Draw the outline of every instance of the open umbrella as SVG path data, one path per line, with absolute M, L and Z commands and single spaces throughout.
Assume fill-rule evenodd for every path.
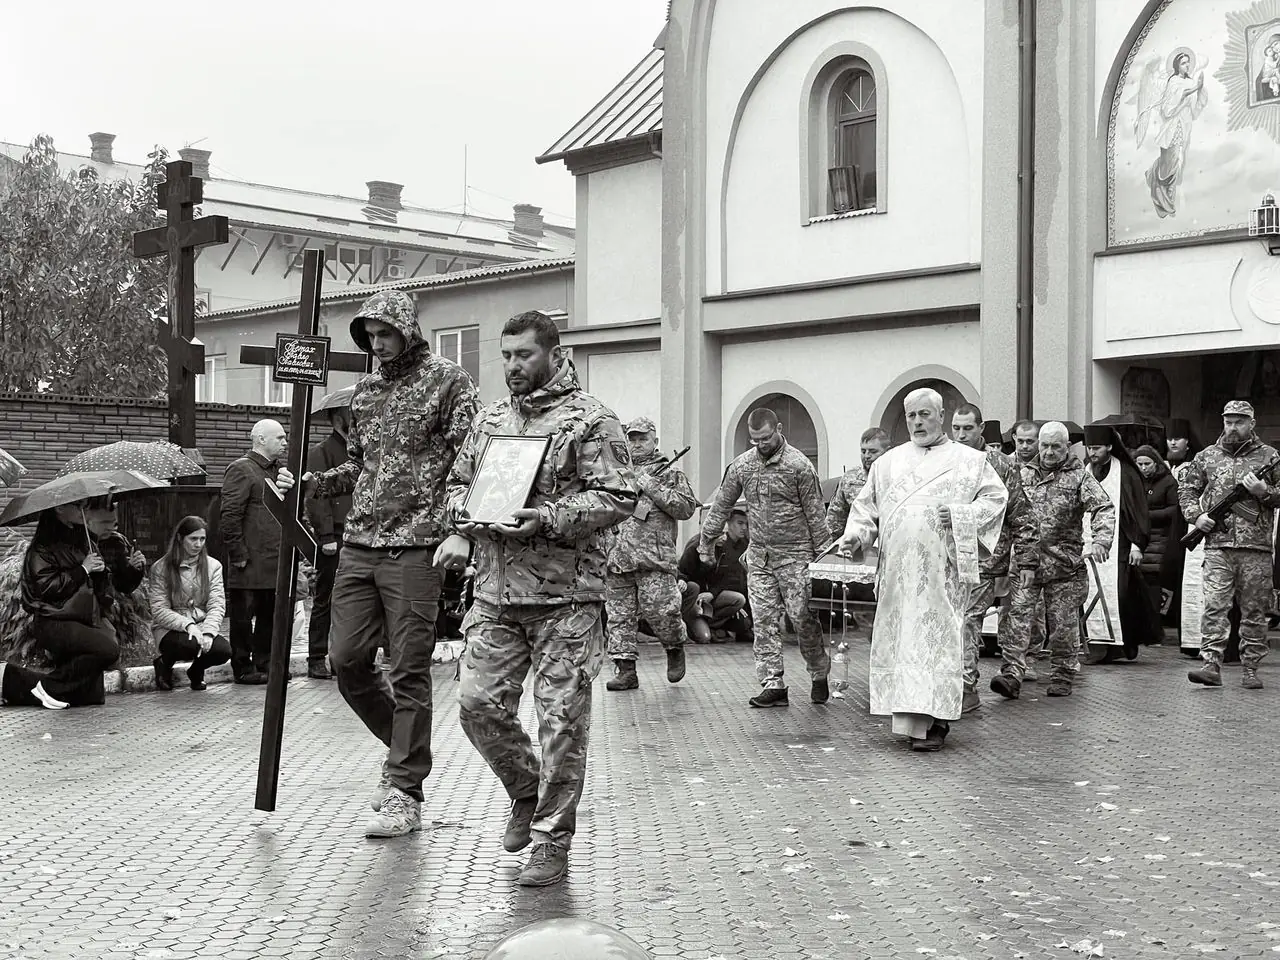
M 1144 444 L 1151 444 L 1161 450 L 1166 434 L 1165 424 L 1157 417 L 1139 414 L 1113 414 L 1099 419 L 1097 423 L 1111 426 L 1119 436 L 1126 447 L 1133 449 Z
M 22 464 L 2 449 L 0 449 L 0 486 L 10 486 L 17 482 L 27 471 Z
M 46 510 L 105 495 L 118 496 L 129 493 L 167 487 L 163 482 L 133 470 L 116 470 L 79 473 L 62 476 L 16 496 L 8 503 L 0 517 L 0 526 L 14 526 L 33 521 Z
M 121 441 L 87 450 L 73 456 L 58 472 L 59 477 L 77 473 L 124 470 L 133 471 L 162 480 L 201 475 L 205 472 L 201 466 L 185 454 L 180 446 L 164 441 Z
M 320 400 L 312 412 L 316 413 L 332 409 L 341 409 L 349 407 L 355 391 L 355 386 L 349 386 L 324 395 Z

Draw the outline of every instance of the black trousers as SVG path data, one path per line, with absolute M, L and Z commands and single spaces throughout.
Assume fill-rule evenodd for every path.
M 332 555 L 319 551 L 316 558 L 316 576 L 308 639 L 308 665 L 312 667 L 323 665 L 329 650 L 329 639 L 332 617 L 331 599 L 337 570 L 342 551 L 340 546 L 339 551 Z
M 11 704 L 40 705 L 40 701 L 30 693 L 38 683 L 52 697 L 75 706 L 104 704 L 105 700 L 103 673 L 117 663 L 120 652 L 114 628 L 108 623 L 94 625 L 36 617 L 32 627 L 33 633 L 39 645 L 54 664 L 46 674 L 13 664 L 7 666 L 0 698 Z
M 269 668 L 276 596 L 273 589 L 232 588 L 227 591 L 229 606 L 231 663 L 234 675 L 238 678 L 252 672 L 267 673 Z
M 170 668 L 178 661 L 191 660 L 191 670 L 201 673 L 208 667 L 224 664 L 231 659 L 232 653 L 229 641 L 225 637 L 215 636 L 208 652 L 200 655 L 199 644 L 188 633 L 171 630 L 160 640 L 158 646 L 161 658 Z

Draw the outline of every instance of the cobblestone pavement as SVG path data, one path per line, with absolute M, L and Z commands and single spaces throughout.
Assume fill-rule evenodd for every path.
M 502 935 L 536 919 L 574 914 L 616 925 L 658 957 L 707 958 L 1159 958 L 1276 956 L 1279 949 L 1280 670 L 1264 669 L 1268 690 L 1243 691 L 1233 667 L 1223 689 L 1192 688 L 1176 650 L 1146 650 L 1137 662 L 1090 668 L 1071 699 L 1041 700 L 1034 683 L 1020 702 L 1002 702 L 989 693 L 977 718 L 957 724 L 943 754 L 913 754 L 866 710 L 864 658 L 857 656 L 850 698 L 819 707 L 809 703 L 797 651 L 788 647 L 792 700 L 789 709 L 749 710 L 744 701 L 753 691 L 750 651 L 743 646 L 693 647 L 687 681 L 673 687 L 663 680 L 660 650 L 642 647 L 641 690 L 609 695 L 598 683 L 591 774 L 567 883 L 530 891 L 512 885 L 521 859 L 499 849 L 507 802 L 458 729 L 451 667 L 437 667 L 437 763 L 424 812 L 431 828 L 407 840 L 368 841 L 359 833 L 380 755 L 330 684 L 297 680 L 291 686 L 279 810 L 270 816 L 252 810 L 262 691 L 232 686 L 112 697 L 105 708 L 54 712 L 5 708 L 0 724 L 0 958 L 479 958 Z

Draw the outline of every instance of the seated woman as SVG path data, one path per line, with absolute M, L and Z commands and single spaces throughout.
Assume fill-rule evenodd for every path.
M 156 688 L 163 691 L 173 690 L 173 665 L 180 660 L 191 660 L 188 676 L 192 690 L 205 690 L 204 673 L 207 668 L 229 662 L 231 655 L 229 640 L 221 634 L 226 608 L 222 565 L 207 554 L 207 524 L 199 516 L 188 516 L 179 522 L 172 534 L 166 554 L 152 566 L 148 583 L 148 593 L 159 654 L 154 661 Z
M 42 514 L 24 559 L 21 583 L 23 607 L 33 615 L 32 630 L 36 648 L 46 656 L 53 666 L 46 674 L 11 664 L 5 672 L 0 697 L 8 704 L 41 705 L 51 709 L 105 703 L 102 674 L 118 661 L 120 650 L 115 630 L 105 617 L 117 594 L 130 594 L 140 585 L 145 573 L 145 558 L 116 531 L 116 513 L 108 497 L 53 508 Z

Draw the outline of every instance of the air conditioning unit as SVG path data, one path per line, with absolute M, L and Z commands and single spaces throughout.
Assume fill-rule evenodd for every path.
M 400 280 L 405 278 L 407 273 L 405 266 L 400 263 L 388 263 L 386 269 L 386 277 L 390 280 Z

